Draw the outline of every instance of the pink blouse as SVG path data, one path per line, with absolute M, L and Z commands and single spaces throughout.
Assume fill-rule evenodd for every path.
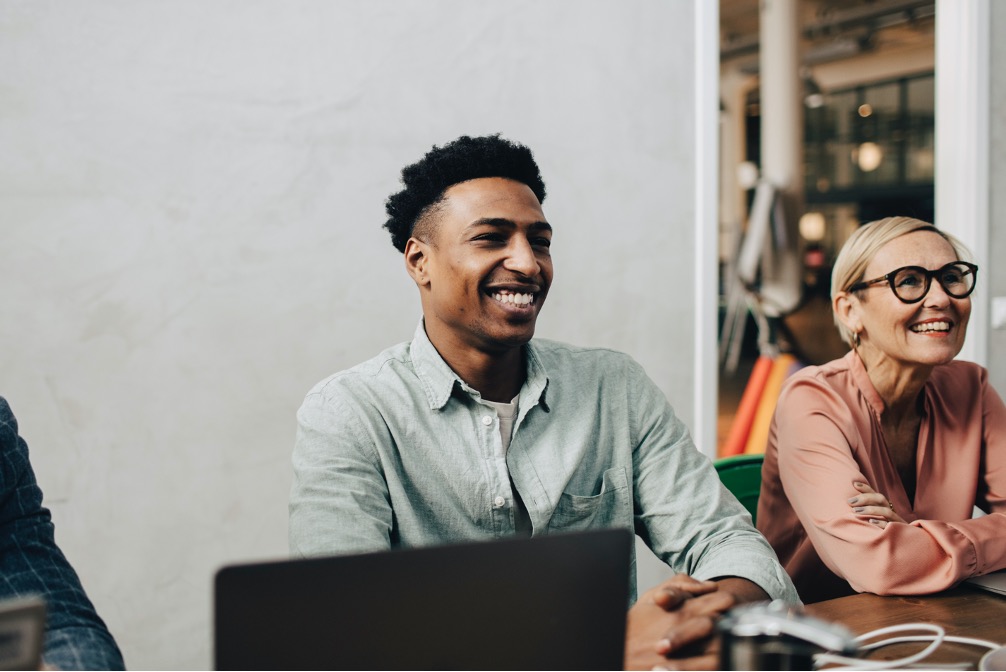
M 879 420 L 885 407 L 854 350 L 846 356 L 822 366 L 805 368 L 792 376 L 783 387 L 769 433 L 756 525 L 775 549 L 805 602 L 809 603 L 858 592 L 882 594 L 923 594 L 947 589 L 965 578 L 1006 568 L 1006 406 L 989 383 L 985 368 L 958 360 L 935 368 L 923 388 L 923 416 L 918 437 L 916 501 L 910 502 L 886 447 Z M 883 529 L 855 517 L 847 500 L 857 494 L 852 482 L 861 481 L 887 496 L 908 524 L 890 523 Z M 972 519 L 975 505 L 990 514 Z

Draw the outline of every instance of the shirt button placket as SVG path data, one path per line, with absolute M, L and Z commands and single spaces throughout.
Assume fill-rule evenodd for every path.
M 501 495 L 497 495 L 492 501 L 493 509 L 502 509 L 506 503 L 506 498 Z M 493 416 L 487 414 L 482 416 L 481 421 L 483 425 L 487 428 L 491 427 L 494 422 Z

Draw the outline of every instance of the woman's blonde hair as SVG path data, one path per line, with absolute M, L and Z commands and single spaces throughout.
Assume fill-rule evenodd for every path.
M 963 243 L 953 236 L 938 229 L 930 223 L 913 218 L 897 216 L 871 222 L 857 229 L 845 243 L 835 261 L 832 273 L 831 291 L 832 305 L 837 294 L 844 291 L 856 283 L 863 280 L 866 268 L 880 249 L 889 242 L 906 234 L 921 230 L 935 232 L 944 238 L 952 246 L 960 261 L 972 261 L 972 255 Z M 852 346 L 855 334 L 842 323 L 835 313 L 834 321 L 844 342 Z

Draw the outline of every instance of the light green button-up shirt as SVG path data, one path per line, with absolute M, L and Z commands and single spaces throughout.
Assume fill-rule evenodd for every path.
M 514 534 L 514 484 L 530 516 L 534 535 L 618 526 L 632 530 L 671 568 L 700 579 L 727 576 L 745 577 L 762 587 L 770 596 L 797 603 L 797 594 L 769 545 L 753 527 L 748 513 L 721 484 L 710 461 L 696 450 L 688 432 L 657 387 L 630 356 L 606 349 L 577 347 L 535 338 L 525 348 L 527 372 L 509 449 L 504 451 L 495 410 L 452 371 L 432 346 L 421 322 L 412 341 L 390 348 L 369 361 L 325 379 L 310 391 L 298 413 L 299 428 L 293 456 L 294 478 L 290 501 L 290 546 L 294 556 L 351 553 L 502 538 Z M 636 593 L 634 559 L 631 595 Z

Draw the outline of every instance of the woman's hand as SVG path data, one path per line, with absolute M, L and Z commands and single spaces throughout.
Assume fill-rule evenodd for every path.
M 890 522 L 908 523 L 896 511 L 893 505 L 887 497 L 880 493 L 874 491 L 868 484 L 861 482 L 854 482 L 853 485 L 860 494 L 849 499 L 848 503 L 852 509 L 855 516 L 865 520 L 883 529 Z

